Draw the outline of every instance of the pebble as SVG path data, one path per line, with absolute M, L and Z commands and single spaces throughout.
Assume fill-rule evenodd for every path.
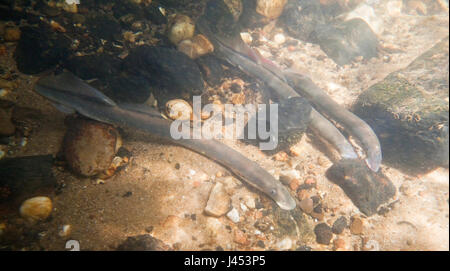
M 70 168 L 75 172 L 84 176 L 94 176 L 109 169 L 114 157 L 121 145 L 122 140 L 116 128 L 110 125 L 90 120 L 80 119 L 75 119 L 68 122 L 68 129 L 65 135 L 63 145 L 63 154 Z
M 314 211 L 310 214 L 311 216 L 312 217 L 316 219 L 316 220 L 321 222 L 324 221 L 324 214 L 322 213 L 318 213 Z
M 245 233 L 238 229 L 236 229 L 234 233 L 234 242 L 245 246 L 245 245 L 249 245 L 250 243 Z
M 61 228 L 61 229 L 58 234 L 58 235 L 62 237 L 66 237 L 70 236 L 72 230 L 72 226 L 70 225 L 63 225 Z
M 21 33 L 20 29 L 17 27 L 7 27 L 5 30 L 4 37 L 5 41 L 10 42 L 18 41 L 20 39 Z
M 195 26 L 190 17 L 189 17 L 185 15 L 178 14 L 174 14 L 176 15 L 172 15 L 169 19 L 168 37 L 171 42 L 176 45 L 180 42 L 187 39 L 191 39 L 194 35 Z
M 234 223 L 238 223 L 240 220 L 239 211 L 238 213 L 237 209 L 233 208 L 227 213 L 227 217 Z
M 281 14 L 285 5 L 286 5 L 287 1 L 288 0 L 257 0 L 256 8 L 256 12 L 264 16 L 269 19 L 274 19 L 278 18 Z
M 325 223 L 320 223 L 314 228 L 314 232 L 316 236 L 316 241 L 320 244 L 328 245 L 330 242 L 332 238 L 333 234 L 331 228 Z
M 336 239 L 333 241 L 334 247 L 334 248 L 337 252 L 338 251 L 346 250 L 346 245 L 345 240 L 341 239 Z
M 276 249 L 281 251 L 284 250 L 288 250 L 292 248 L 293 242 L 290 238 L 287 237 L 283 239 L 275 244 Z
M 279 34 L 275 34 L 273 39 L 274 41 L 277 45 L 281 45 L 281 44 L 285 43 L 286 39 L 284 35 L 281 33 L 277 33 Z
M 240 35 L 243 41 L 247 44 L 251 44 L 253 41 L 253 39 L 250 33 L 246 32 L 241 32 Z
M 226 192 L 223 184 L 221 183 L 216 183 L 211 191 L 207 204 L 204 210 L 206 214 L 212 216 L 219 217 L 227 213 L 230 209 L 230 198 L 228 194 Z
M 180 99 L 173 99 L 175 100 L 171 100 L 166 103 L 166 112 L 169 118 L 170 118 L 174 120 L 190 120 L 193 112 L 192 108 L 189 103 L 184 100 Z
M 368 240 L 364 245 L 362 249 L 365 251 L 380 251 L 380 247 L 379 243 L 375 240 Z
M 302 200 L 301 200 L 299 204 L 299 206 L 305 213 L 310 214 L 312 213 L 313 209 L 313 202 L 311 198 L 306 198 Z
M 304 183 L 308 189 L 311 188 L 316 188 L 317 184 L 317 182 L 315 178 L 313 177 L 307 177 Z
M 247 196 L 249 197 L 245 197 L 244 202 L 245 205 L 250 209 L 255 209 L 256 207 L 255 199 L 253 197 Z
M 343 216 L 341 216 L 333 223 L 332 228 L 332 232 L 336 234 L 341 234 L 347 226 L 347 219 Z
M 297 190 L 301 183 L 299 179 L 292 179 L 290 183 L 289 184 L 290 189 L 293 191 L 297 191 Z
M 304 200 L 305 199 L 310 197 L 309 193 L 308 191 L 304 189 L 300 189 L 297 193 L 297 196 L 300 201 Z
M 192 41 L 195 46 L 195 48 L 197 56 L 200 56 L 208 54 L 214 51 L 214 46 L 204 35 L 198 34 L 192 38 Z
M 44 220 L 49 217 L 52 211 L 52 202 L 50 198 L 42 196 L 38 196 L 40 197 L 35 197 L 28 199 L 21 204 L 20 209 L 20 215 L 24 218 L 31 222 L 36 222 L 40 220 Z
M 300 175 L 298 171 L 293 169 L 289 169 L 291 170 L 286 170 L 281 172 L 280 175 L 280 181 L 284 184 L 286 185 L 290 185 L 291 181 L 295 179 L 300 179 L 301 176 Z
M 240 207 L 243 212 L 246 212 L 248 210 L 247 206 L 243 203 L 240 203 Z
M 353 216 L 351 219 L 350 230 L 352 234 L 358 235 L 362 234 L 363 230 L 363 220 L 360 218 L 356 216 Z

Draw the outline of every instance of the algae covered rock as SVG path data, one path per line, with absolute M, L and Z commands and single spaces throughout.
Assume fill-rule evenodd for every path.
M 354 113 L 363 119 L 372 127 L 379 138 L 382 148 L 384 162 L 394 166 L 406 172 L 414 174 L 426 172 L 440 166 L 448 166 L 449 144 L 448 126 L 449 110 L 449 79 L 448 75 L 449 69 L 449 56 L 448 52 L 449 38 L 446 37 L 432 48 L 419 57 L 404 69 L 391 73 L 382 81 L 372 86 L 360 96 L 354 106 Z

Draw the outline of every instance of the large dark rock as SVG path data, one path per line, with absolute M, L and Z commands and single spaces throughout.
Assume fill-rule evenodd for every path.
M 106 54 L 94 54 L 96 55 L 75 56 L 71 57 L 65 62 L 64 67 L 82 79 L 86 80 L 96 78 L 102 79 L 111 75 L 117 75 L 121 67 L 121 61 L 119 58 Z
M 351 20 L 340 23 L 336 25 L 322 25 L 317 27 L 310 35 L 311 42 L 319 44 L 321 48 L 336 64 L 341 65 L 350 64 L 356 57 L 361 56 L 365 59 L 369 59 L 378 55 L 378 39 L 376 35 L 367 23 L 359 17 Z
M 225 69 L 223 68 L 222 61 L 216 57 L 212 55 L 208 55 L 202 56 L 198 58 L 195 60 L 199 67 L 203 75 L 203 77 L 208 84 L 212 86 L 216 86 L 221 83 L 222 78 L 224 77 Z
M 386 203 L 395 195 L 396 191 L 395 187 L 392 183 L 380 170 L 376 173 L 370 170 L 364 162 L 360 160 L 344 159 L 335 164 L 327 170 L 326 174 L 327 178 L 341 187 L 346 194 L 359 209 L 362 212 L 368 216 L 374 215 L 380 205 Z
M 96 14 L 98 15 L 87 17 L 86 24 L 89 30 L 95 37 L 111 41 L 117 40 L 121 39 L 121 26 L 119 22 L 112 16 L 104 14 Z
M 325 24 L 325 19 L 323 14 L 321 8 L 319 1 L 313 0 L 289 0 L 284 10 L 282 15 L 279 20 L 290 35 L 303 41 L 310 41 L 310 37 L 311 33 L 315 30 L 317 26 Z
M 21 28 L 21 37 L 15 51 L 14 56 L 18 70 L 26 74 L 34 74 L 39 73 L 53 67 L 66 59 L 69 54 L 69 49 L 71 42 L 67 37 L 60 33 L 53 31 L 48 27 L 43 26 L 35 27 L 26 26 Z
M 199 68 L 195 62 L 183 53 L 171 48 L 146 46 L 141 46 L 132 50 L 124 61 L 123 69 L 131 74 L 142 77 L 147 79 L 151 85 L 157 99 L 179 98 L 186 94 L 191 95 L 198 95 L 202 93 L 204 89 L 204 82 Z
M 39 155 L 37 156 L 31 156 L 11 158 L 5 158 L 0 161 L 0 203 L 11 201 L 15 201 L 19 202 L 22 199 L 39 195 L 39 193 L 43 193 L 43 190 L 49 191 L 53 191 L 56 185 L 56 180 L 52 174 L 53 159 L 52 155 Z
M 272 154 L 286 149 L 300 141 L 311 120 L 311 114 L 312 106 L 304 98 L 298 97 L 294 97 L 289 99 L 280 101 L 278 104 L 278 144 L 274 150 L 268 150 L 267 153 Z M 257 124 L 265 116 L 266 121 L 266 130 L 273 129 L 270 123 L 270 112 L 269 105 L 266 108 L 266 116 L 262 115 L 259 111 L 256 121 Z M 245 142 L 256 145 L 262 141 L 257 138 L 256 140 L 248 139 L 248 126 L 246 126 L 244 130 L 245 136 Z M 261 140 L 265 142 L 269 140 Z M 258 131 L 258 124 L 257 129 Z
M 424 173 L 439 166 L 448 166 L 449 144 L 448 124 L 449 114 L 449 105 L 448 101 L 449 93 L 448 60 L 449 56 L 448 52 L 449 38 L 447 37 L 432 48 L 412 62 L 408 67 L 390 74 L 382 81 L 372 86 L 361 95 L 354 106 L 353 111 L 370 125 L 378 136 L 380 141 L 383 153 L 383 161 L 408 173 L 413 174 Z
M 119 103 L 134 103 L 141 104 L 146 102 L 150 96 L 152 92 L 152 87 L 150 82 L 145 78 L 141 76 L 131 75 L 124 73 L 121 74 L 116 76 L 111 76 L 109 80 L 108 79 L 106 83 L 108 88 L 104 89 L 104 93 L 115 101 Z

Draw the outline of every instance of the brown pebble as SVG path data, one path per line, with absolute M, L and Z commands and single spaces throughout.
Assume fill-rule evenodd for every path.
M 335 239 L 333 242 L 335 250 L 345 250 L 346 247 L 345 240 L 341 239 Z
M 316 188 L 316 186 L 317 182 L 315 178 L 311 177 L 307 177 L 309 178 L 306 178 L 305 182 L 304 182 L 307 186 Z
M 351 222 L 350 229 L 351 233 L 357 235 L 362 234 L 363 230 L 363 220 L 360 218 L 356 216 L 355 216 L 351 218 Z
M 293 178 L 289 184 L 291 190 L 296 191 L 297 191 L 297 190 L 300 185 L 300 180 L 295 178 L 294 180 Z
M 313 211 L 314 212 L 311 212 L 310 216 L 311 214 L 311 216 L 319 221 L 324 221 L 324 214 L 322 213 L 317 213 Z
M 301 201 L 307 198 L 309 198 L 309 196 L 310 196 L 308 191 L 304 189 L 302 189 L 298 191 L 297 194 L 298 199 Z
M 313 203 L 312 199 L 308 198 L 304 198 L 306 199 L 301 200 L 299 204 L 299 206 L 304 212 L 308 214 L 312 213 L 313 209 Z
M 238 229 L 234 232 L 234 242 L 244 246 L 249 245 L 250 242 L 249 241 L 245 233 Z

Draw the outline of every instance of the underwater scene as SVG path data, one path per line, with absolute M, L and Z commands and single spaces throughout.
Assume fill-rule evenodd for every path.
M 449 0 L 9 0 L 0 0 L 0 251 L 411 251 L 449 251 Z

